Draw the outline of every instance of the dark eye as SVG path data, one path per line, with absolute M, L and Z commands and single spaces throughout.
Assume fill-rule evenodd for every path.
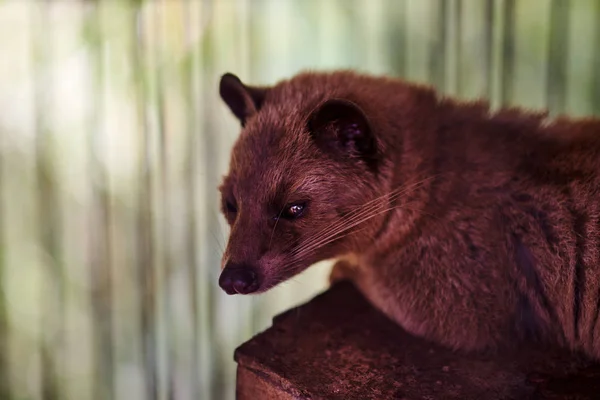
M 297 218 L 301 216 L 304 212 L 306 208 L 306 204 L 304 203 L 295 203 L 286 206 L 281 214 L 281 218 L 292 220 Z
M 237 207 L 230 201 L 226 201 L 225 205 L 227 213 L 233 214 L 237 213 Z

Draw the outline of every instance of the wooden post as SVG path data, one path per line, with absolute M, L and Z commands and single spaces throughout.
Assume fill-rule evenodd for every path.
M 432 344 L 408 334 L 370 306 L 351 284 L 343 282 L 306 304 L 276 317 L 271 327 L 240 346 L 234 354 L 238 364 L 236 393 L 239 400 L 252 399 L 460 399 L 591 399 L 600 397 L 600 365 L 553 350 L 532 348 L 515 354 L 473 355 L 460 354 Z

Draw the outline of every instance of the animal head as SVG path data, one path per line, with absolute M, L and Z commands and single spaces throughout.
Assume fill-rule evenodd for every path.
M 223 75 L 220 82 L 220 96 L 240 123 L 241 131 L 232 151 L 229 170 L 220 187 L 222 201 L 221 208 L 231 230 L 222 262 L 219 284 L 228 294 L 246 294 L 263 292 L 299 273 L 316 262 L 338 256 L 366 245 L 376 229 L 377 211 L 382 210 L 368 203 L 382 194 L 380 180 L 384 166 L 384 143 L 375 136 L 377 126 L 365 110 L 368 97 L 357 93 L 346 83 L 360 79 L 349 73 L 305 73 L 271 87 L 248 86 L 232 73 Z

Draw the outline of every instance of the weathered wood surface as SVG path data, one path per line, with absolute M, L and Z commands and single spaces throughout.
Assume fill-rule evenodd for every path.
M 235 359 L 238 363 L 237 382 L 237 398 L 241 400 L 268 399 L 552 399 L 600 399 L 600 365 L 573 358 L 555 351 L 531 349 L 514 354 L 475 356 L 456 353 L 411 336 L 371 307 L 353 286 L 346 282 L 340 283 L 311 301 L 274 318 L 273 326 L 240 346 L 235 353 Z

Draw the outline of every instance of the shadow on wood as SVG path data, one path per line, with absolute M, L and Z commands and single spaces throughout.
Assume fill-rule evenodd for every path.
M 358 291 L 349 283 L 342 282 L 305 304 L 274 317 L 273 326 L 240 346 L 235 353 L 237 364 L 237 398 L 241 400 L 252 399 L 600 399 L 600 366 L 556 352 L 532 349 L 518 354 L 497 356 L 470 356 L 450 351 L 408 334 L 370 306 Z

